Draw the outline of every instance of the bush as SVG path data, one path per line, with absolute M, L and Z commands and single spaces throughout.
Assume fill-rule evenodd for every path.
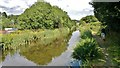
M 80 60 L 82 60 L 82 62 L 92 61 L 96 59 L 100 58 L 101 54 L 101 50 L 98 46 L 98 45 L 92 37 L 92 39 L 88 38 L 87 38 L 83 40 L 81 40 L 81 42 L 77 44 L 77 46 L 74 50 L 73 54 L 72 55 L 73 58 Z
M 81 33 L 81 38 L 84 39 L 88 38 L 92 38 L 92 34 L 90 30 L 86 30 L 82 32 Z

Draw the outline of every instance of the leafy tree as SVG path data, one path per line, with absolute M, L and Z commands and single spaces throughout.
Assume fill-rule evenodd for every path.
M 8 18 L 7 17 L 7 16 L 6 12 L 4 12 L 2 13 L 2 17 Z
M 119 25 L 120 27 L 120 22 L 119 24 L 120 20 L 120 7 L 119 2 L 91 2 L 93 3 L 89 3 L 93 6 L 94 10 L 94 13 L 97 19 L 103 23 L 103 24 L 108 25 L 108 27 L 112 30 L 119 31 L 120 29 Z
M 1 15 L 0 19 L 1 18 L 0 24 L 2 28 L 3 29 L 9 27 L 17 27 L 17 17 L 19 16 L 15 15 L 11 15 L 7 16 L 6 12 L 4 12 L 0 14 Z
M 96 17 L 92 15 L 88 15 L 90 16 L 83 17 L 80 21 L 81 22 L 89 23 L 93 22 L 97 22 L 98 21 Z
M 68 27 L 70 28 L 74 25 L 69 17 L 66 12 L 56 6 L 52 6 L 48 3 L 44 2 L 37 2 L 30 7 L 31 8 L 26 9 L 24 13 L 19 16 L 17 20 L 19 23 L 18 22 L 19 26 L 19 29 L 37 29 L 41 28 L 46 29 L 51 29 L 63 27 Z

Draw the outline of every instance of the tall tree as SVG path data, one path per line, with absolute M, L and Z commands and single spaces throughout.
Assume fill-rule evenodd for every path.
M 94 13 L 96 17 L 97 19 L 98 17 L 98 20 L 107 25 L 109 25 L 107 26 L 113 30 L 119 31 L 120 29 L 119 25 L 120 27 L 120 6 L 119 2 L 91 2 L 93 3 L 89 3 L 93 6 L 94 10 Z
M 7 18 L 7 15 L 5 11 L 4 13 L 3 11 L 2 16 Z
M 56 6 L 52 6 L 48 3 L 44 2 L 37 2 L 30 7 L 31 8 L 26 9 L 24 13 L 19 16 L 17 20 L 19 21 L 20 30 L 21 29 L 37 29 L 41 28 L 50 29 L 62 27 L 68 27 L 70 28 L 73 24 L 71 23 L 71 19 L 69 17 L 66 12 Z

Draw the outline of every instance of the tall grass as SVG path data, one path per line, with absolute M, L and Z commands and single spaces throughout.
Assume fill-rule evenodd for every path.
M 100 32 L 101 24 L 100 22 L 93 22 L 89 23 L 84 23 L 79 26 L 81 32 L 88 30 L 90 30 L 92 34 L 98 34 L 99 36 Z
M 31 42 L 39 41 L 42 43 L 40 44 L 46 45 L 50 44 L 54 42 L 54 40 L 58 40 L 56 39 L 61 38 L 61 36 L 65 37 L 68 36 L 69 32 L 70 32 L 68 28 L 59 28 L 61 29 L 47 30 L 42 31 L 44 30 L 39 31 L 41 30 L 37 31 L 33 31 L 29 30 L 19 31 L 9 34 L 3 35 L 2 38 L 3 45 L 2 43 L 3 50 L 7 50 L 16 49 L 20 47 L 18 46 L 27 45 L 31 44 Z
M 111 59 L 114 65 L 119 66 L 120 66 L 120 37 L 119 33 L 112 31 L 110 31 L 110 34 L 107 34 L 106 38 L 105 47 L 106 45 L 108 49 L 108 53 L 111 55 Z

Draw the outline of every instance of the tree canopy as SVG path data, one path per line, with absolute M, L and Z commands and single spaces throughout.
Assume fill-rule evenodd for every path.
M 91 15 L 87 15 L 89 16 L 83 17 L 80 21 L 80 23 L 85 22 L 86 23 L 97 22 L 98 20 L 95 16 Z
M 67 14 L 67 12 L 63 11 L 63 10 L 56 6 L 52 6 L 48 3 L 44 2 L 37 2 L 30 7 L 25 10 L 24 13 L 23 13 L 20 15 L 11 15 L 7 16 L 6 12 L 0 13 L 1 16 L 2 14 L 2 22 L 0 22 L 0 23 L 2 26 L 2 28 L 11 27 L 15 27 L 19 29 L 51 29 L 65 27 L 71 28 L 74 24 L 75 26 L 75 24 L 70 18 Z
M 19 16 L 17 20 L 19 24 L 19 29 L 39 29 L 37 28 L 50 29 L 63 27 L 67 27 L 71 28 L 73 24 L 71 20 L 65 11 L 62 10 L 56 6 L 52 6 L 48 3 L 44 2 L 37 2 L 30 7 L 31 8 L 26 9 L 24 13 Z
M 18 15 L 9 15 L 9 16 L 5 13 L 7 12 L 0 12 L 0 17 L 1 15 L 0 20 L 1 18 L 0 25 L 2 25 L 0 28 L 1 29 L 3 29 L 9 27 L 16 27 L 17 23 L 17 20 L 16 22 Z
M 119 31 L 120 29 L 119 25 L 120 27 L 120 6 L 119 2 L 91 2 L 93 3 L 89 3 L 93 6 L 94 10 L 94 13 L 96 17 L 97 18 L 99 18 L 97 19 L 106 25 L 109 25 L 107 26 L 113 30 Z

